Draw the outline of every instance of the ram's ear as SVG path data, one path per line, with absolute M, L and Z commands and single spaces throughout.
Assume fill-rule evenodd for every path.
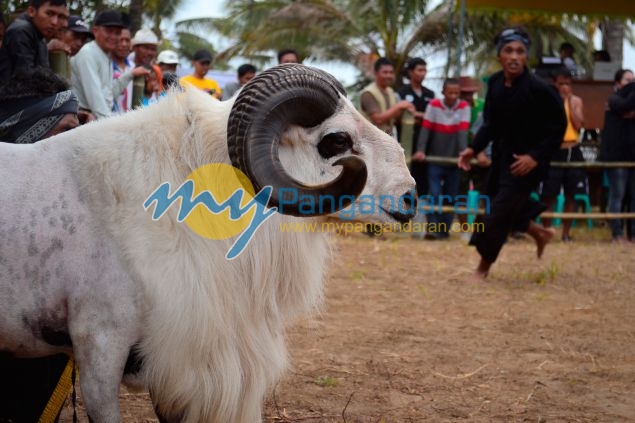
M 338 112 L 344 106 L 345 90 L 333 76 L 320 70 L 298 64 L 287 64 L 274 67 L 253 78 L 240 92 L 233 106 L 228 123 L 228 148 L 232 164 L 248 176 L 257 192 L 265 186 L 271 186 L 273 190 L 268 206 L 277 208 L 283 200 L 287 204 L 295 197 L 308 196 L 314 198 L 316 204 L 324 203 L 324 198 L 332 198 L 335 203 L 316 210 L 316 214 L 329 214 L 351 204 L 351 198 L 361 193 L 366 183 L 367 171 L 364 161 L 354 156 L 344 157 L 333 164 L 343 168 L 339 176 L 333 181 L 320 185 L 308 185 L 294 179 L 286 172 L 279 159 L 278 150 L 283 132 L 292 124 L 307 128 L 317 126 Z M 299 202 L 284 206 L 282 213 L 301 216 L 308 216 L 299 210 Z

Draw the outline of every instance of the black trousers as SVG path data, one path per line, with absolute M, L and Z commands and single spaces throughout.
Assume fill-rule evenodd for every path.
M 8 422 L 19 423 L 37 423 L 53 392 L 69 360 L 68 356 L 63 353 L 49 357 L 29 359 L 19 359 L 6 357 L 0 357 L 0 423 Z
M 537 168 L 525 176 L 520 177 L 512 175 L 510 169 L 512 159 L 492 164 L 486 185 L 485 195 L 490 198 L 490 212 L 477 219 L 477 222 L 482 222 L 484 226 L 483 230 L 474 232 L 469 244 L 475 246 L 482 258 L 489 263 L 495 262 L 510 232 L 515 231 L 526 232 L 531 222 L 547 208 L 541 203 L 530 199 L 530 195 L 546 173 L 544 168 Z

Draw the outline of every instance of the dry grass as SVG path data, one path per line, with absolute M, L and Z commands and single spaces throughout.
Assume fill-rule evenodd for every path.
M 376 239 L 358 235 L 335 239 L 335 260 L 327 286 L 327 303 L 322 315 L 291 327 L 289 339 L 293 368 L 266 400 L 265 422 L 342 422 L 351 423 L 404 422 L 630 422 L 635 421 L 635 265 L 635 246 L 611 245 L 607 229 L 590 231 L 580 227 L 573 229 L 574 243 L 555 242 L 548 246 L 543 260 L 536 260 L 533 244 L 527 240 L 509 240 L 487 283 L 476 283 L 469 276 L 479 260 L 474 250 L 454 236 L 452 241 L 418 241 L 400 234 Z M 121 397 L 126 422 L 155 422 L 146 396 L 125 394 Z

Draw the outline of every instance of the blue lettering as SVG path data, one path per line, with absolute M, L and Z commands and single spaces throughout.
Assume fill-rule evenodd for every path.
M 479 195 L 478 198 L 476 205 L 477 203 L 477 210 L 478 208 L 478 204 L 480 204 L 480 200 L 483 199 L 485 200 L 485 214 L 489 214 L 490 212 L 490 200 L 489 196 L 485 195 Z
M 298 194 L 297 189 L 293 188 L 279 188 L 279 202 L 278 206 L 281 214 L 283 210 L 285 204 L 295 204 L 298 199 Z
M 448 195 L 439 195 L 438 197 L 438 201 L 439 201 L 437 209 L 438 213 L 443 213 L 442 209 L 443 205 L 443 200 L 445 199 L 449 200 L 448 201 L 450 205 L 452 202 L 452 197 Z
M 265 187 L 244 207 L 239 207 L 245 191 L 241 188 L 237 189 L 225 202 L 219 204 L 208 190 L 202 192 L 193 199 L 194 184 L 193 180 L 187 180 L 170 197 L 170 182 L 163 183 L 143 202 L 145 211 L 156 201 L 155 209 L 152 218 L 157 221 L 170 207 L 176 201 L 181 197 L 181 206 L 177 218 L 177 222 L 182 222 L 198 204 L 203 204 L 212 214 L 218 214 L 228 208 L 231 220 L 237 220 L 250 211 L 252 207 L 256 208 L 253 218 L 247 227 L 236 240 L 225 257 L 230 260 L 238 256 L 244 250 L 259 227 L 271 216 L 276 212 L 277 208 L 268 209 L 266 205 L 269 201 L 272 191 L 272 186 Z
M 251 222 L 234 243 L 226 255 L 226 259 L 230 260 L 235 258 L 243 252 L 253 237 L 258 228 L 270 217 L 277 211 L 277 207 L 269 209 L 264 205 L 268 203 L 271 196 L 272 190 L 272 186 L 266 186 L 254 197 L 246 207 L 248 210 L 253 204 L 256 208 L 254 215 Z
M 351 195 L 342 195 L 339 199 L 340 217 L 344 220 L 353 220 L 355 215 L 355 197 Z M 351 204 L 349 205 L 350 209 L 347 213 L 344 205 L 345 200 L 350 200 Z
M 382 208 L 382 210 L 386 211 L 388 213 L 394 213 L 395 211 L 394 197 L 389 195 L 382 195 L 380 196 L 379 197 L 379 203 Z M 390 202 L 390 207 L 388 208 L 384 207 L 384 200 L 388 200 L 389 204 Z
M 359 210 L 362 215 L 371 215 L 375 213 L 375 205 L 374 196 L 366 194 L 359 197 Z
M 454 213 L 457 214 L 467 214 L 471 211 L 468 210 L 469 207 L 468 202 L 468 196 L 466 195 L 458 195 L 455 197 L 454 208 Z M 464 201 L 459 201 L 459 200 L 463 200 Z
M 315 213 L 315 201 L 313 196 L 309 195 L 303 195 L 300 197 L 300 201 L 298 205 L 298 209 L 301 214 L 309 214 L 314 215 Z
M 414 208 L 410 208 L 409 210 L 402 209 L 402 204 L 406 204 L 406 199 L 409 199 L 409 204 L 413 205 L 414 206 L 416 197 L 415 195 L 414 188 L 411 188 L 407 194 L 402 195 L 399 199 L 398 204 L 398 208 L 399 212 L 406 215 L 415 213 Z
M 329 213 L 335 213 L 335 205 L 336 203 L 334 197 L 331 195 L 320 195 L 318 200 L 319 204 L 319 214 L 324 214 L 324 203 L 326 202 L 329 207 L 330 211 Z
M 427 195 L 421 195 L 419 198 L 418 209 L 417 207 L 418 213 L 426 214 L 430 214 L 434 212 L 434 199 L 435 198 L 430 195 L 426 194 Z

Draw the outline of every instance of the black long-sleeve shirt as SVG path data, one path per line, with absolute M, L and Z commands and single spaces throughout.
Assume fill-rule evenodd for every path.
M 515 79 L 510 87 L 505 86 L 504 73 L 500 71 L 492 75 L 489 81 L 483 116 L 483 124 L 472 141 L 475 154 L 485 149 L 489 142 L 493 141 L 493 155 L 498 156 L 506 163 L 513 162 L 513 155 L 530 154 L 542 168 L 547 166 L 550 158 L 559 147 L 563 139 L 567 123 L 563 103 L 558 94 L 554 89 L 525 69 L 524 73 Z
M 48 57 L 48 50 L 46 41 L 33 24 L 31 20 L 28 16 L 24 15 L 17 19 L 7 28 L 0 51 L 0 85 L 6 84 L 11 78 L 18 68 L 32 70 L 38 67 L 50 68 Z

